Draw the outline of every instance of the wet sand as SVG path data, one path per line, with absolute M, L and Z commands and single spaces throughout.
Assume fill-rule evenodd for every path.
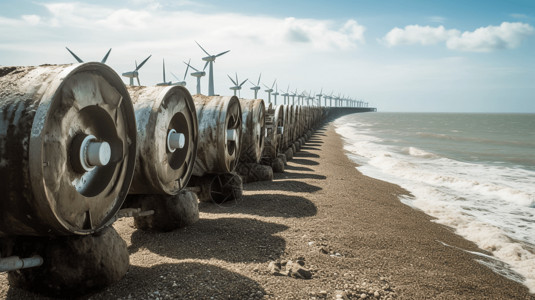
M 143 232 L 134 228 L 132 219 L 121 219 L 113 225 L 128 244 L 131 267 L 124 279 L 104 290 L 82 298 L 99 299 L 313 299 L 332 299 L 339 295 L 348 299 L 359 299 L 362 295 L 370 299 L 535 299 L 523 285 L 502 277 L 476 261 L 483 258 L 463 250 L 484 252 L 443 226 L 432 222 L 432 218 L 401 203 L 397 196 L 408 193 L 396 185 L 363 176 L 344 153 L 342 142 L 330 123 L 318 130 L 302 149 L 289 162 L 285 173 L 276 174 L 274 182 L 258 182 L 245 185 L 243 198 L 238 201 L 220 205 L 200 203 L 200 221 L 190 227 L 166 233 Z M 293 260 L 304 259 L 305 267 L 313 271 L 311 280 L 272 275 L 267 265 L 274 260 Z M 41 298 L 33 294 L 9 287 L 5 274 L 0 274 L 0 298 L 15 299 Z

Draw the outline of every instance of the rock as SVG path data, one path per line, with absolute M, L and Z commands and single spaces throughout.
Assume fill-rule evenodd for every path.
M 294 153 L 292 148 L 291 147 L 287 149 L 284 154 L 286 157 L 286 159 L 287 161 L 292 159 L 293 157 L 293 153 Z
M 322 297 L 326 297 L 328 293 L 326 292 L 328 291 L 322 290 L 318 293 L 318 294 L 322 296 Z
M 296 262 L 289 260 L 286 265 L 286 271 L 288 275 L 289 276 L 300 279 L 311 279 L 312 275 L 311 271 L 303 267 L 303 266 Z
M 191 225 L 199 220 L 198 198 L 196 194 L 185 190 L 174 196 L 168 195 L 128 195 L 128 205 L 132 207 L 139 207 L 143 211 L 154 210 L 154 215 L 134 217 L 134 222 L 136 227 L 142 230 L 153 230 L 165 232 Z
M 269 271 L 271 275 L 280 276 L 282 276 L 285 275 L 281 273 L 281 267 L 282 267 L 280 262 L 275 261 L 271 261 L 268 266 L 268 271 Z
M 367 294 L 366 293 L 362 293 L 360 296 L 360 299 L 366 299 L 367 298 Z
M 278 173 L 283 173 L 285 169 L 285 165 L 284 161 L 280 158 L 275 158 L 277 159 L 274 159 L 271 166 L 273 171 L 273 172 Z
M 279 154 L 277 158 L 281 159 L 286 167 L 287 164 L 287 158 L 285 154 Z
M 241 163 L 236 167 L 236 172 L 241 175 L 244 183 L 247 183 L 261 181 L 269 181 L 273 180 L 273 168 L 270 166 L 263 165 L 255 163 Z
M 125 241 L 120 237 L 113 227 L 108 227 L 97 233 L 86 236 L 68 236 L 52 238 L 24 238 L 16 243 L 15 251 L 25 257 L 28 252 L 39 253 L 43 258 L 44 262 L 42 266 L 14 271 L 8 273 L 8 280 L 11 285 L 20 288 L 47 295 L 63 297 L 73 297 L 82 295 L 95 290 L 101 289 L 118 281 L 126 274 L 129 264 L 129 255 Z

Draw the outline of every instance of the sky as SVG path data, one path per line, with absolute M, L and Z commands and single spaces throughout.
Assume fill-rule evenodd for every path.
M 214 66 L 215 93 L 232 96 L 230 76 L 256 83 L 261 72 L 261 84 L 271 86 L 275 80 L 280 93 L 291 91 L 340 95 L 367 102 L 379 111 L 398 112 L 506 112 L 535 113 L 535 0 L 485 1 L 473 0 L 397 1 L 347 0 L 333 1 L 305 0 L 284 1 L 204 0 L 143 0 L 95 1 L 1 0 L 0 5 L 0 66 L 76 63 L 75 59 L 66 51 L 67 46 L 85 61 L 99 61 L 112 48 L 107 64 L 119 74 L 135 69 L 135 63 L 153 55 L 140 70 L 141 85 L 153 85 L 162 81 L 162 62 L 165 58 L 166 80 L 176 81 L 171 72 L 182 81 L 186 68 L 184 61 L 191 59 L 191 65 L 200 70 L 205 66 L 201 58 L 205 55 L 195 42 L 199 43 L 212 55 L 231 50 L 216 59 Z M 246 81 L 240 93 L 243 98 L 253 98 L 252 84 Z M 193 94 L 196 90 L 196 79 L 187 74 L 187 87 Z M 208 75 L 201 79 L 201 92 L 207 95 Z M 258 98 L 268 99 L 263 85 Z

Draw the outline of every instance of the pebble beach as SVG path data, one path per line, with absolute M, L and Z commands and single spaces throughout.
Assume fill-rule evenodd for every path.
M 199 203 L 200 221 L 188 227 L 166 233 L 148 232 L 135 229 L 132 217 L 119 219 L 113 226 L 127 244 L 130 255 L 130 268 L 125 277 L 115 284 L 80 299 L 535 299 L 526 286 L 500 276 L 484 265 L 485 257 L 473 253 L 487 254 L 474 244 L 453 233 L 450 228 L 433 222 L 431 217 L 400 202 L 398 197 L 409 193 L 398 186 L 362 175 L 344 151 L 341 137 L 336 133 L 332 122 L 326 122 L 288 163 L 284 173 L 276 173 L 273 181 L 244 184 L 244 196 L 239 200 L 221 204 Z M 47 299 L 41 296 L 9 286 L 6 273 L 0 273 L 0 299 Z

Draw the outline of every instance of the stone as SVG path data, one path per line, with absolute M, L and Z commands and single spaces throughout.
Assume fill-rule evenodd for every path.
M 281 159 L 286 167 L 287 165 L 287 159 L 286 155 L 281 153 L 281 154 L 278 155 L 277 158 Z
M 43 258 L 44 262 L 42 266 L 14 271 L 8 273 L 9 283 L 13 286 L 45 295 L 70 298 L 86 294 L 93 291 L 101 289 L 118 281 L 126 274 L 129 266 L 129 255 L 126 244 L 112 226 L 92 235 L 82 236 L 69 236 L 50 238 L 24 238 L 18 241 L 15 247 L 15 251 L 25 257 L 28 252 L 39 253 Z
M 152 230 L 164 232 L 170 231 L 188 226 L 193 224 L 199 220 L 199 216 L 198 199 L 196 194 L 187 190 L 183 190 L 177 195 L 128 195 L 129 205 L 141 208 L 143 211 L 154 210 L 154 214 L 147 216 L 140 216 L 134 217 L 135 226 L 139 229 L 144 230 Z
M 311 271 L 305 268 L 301 265 L 298 263 L 291 260 L 289 260 L 286 265 L 285 267 L 287 272 L 289 276 L 300 279 L 311 279 L 312 275 Z
M 285 169 L 285 165 L 284 161 L 280 158 L 275 158 L 277 159 L 274 159 L 271 166 L 273 171 L 273 172 L 278 173 L 283 173 Z
M 273 181 L 273 167 L 255 163 L 241 163 L 237 166 L 236 171 L 243 179 L 243 183 L 247 183 L 261 181 Z

